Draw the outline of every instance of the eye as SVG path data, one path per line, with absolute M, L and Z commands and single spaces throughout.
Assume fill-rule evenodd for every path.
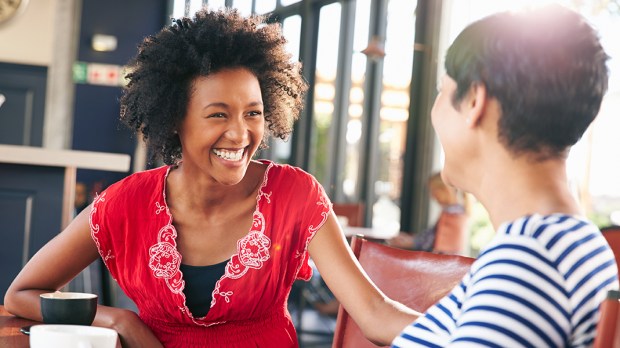
M 248 112 L 248 116 L 253 117 L 261 116 L 263 114 L 262 111 L 256 110 Z
M 210 114 L 206 117 L 209 118 L 223 118 L 227 116 L 223 113 L 219 112 L 217 113 Z

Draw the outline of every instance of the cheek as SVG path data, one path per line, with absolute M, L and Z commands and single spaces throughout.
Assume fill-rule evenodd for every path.
M 431 122 L 434 129 L 442 145 L 444 144 L 447 122 L 445 115 L 441 107 L 436 101 L 431 112 Z
M 264 138 L 265 134 L 267 131 L 267 125 L 263 117 L 261 119 L 257 121 L 255 126 L 254 129 L 255 134 L 257 134 L 261 139 Z

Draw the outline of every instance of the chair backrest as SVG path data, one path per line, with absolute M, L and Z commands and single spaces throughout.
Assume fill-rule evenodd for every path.
M 354 227 L 360 227 L 364 226 L 365 210 L 365 205 L 362 203 L 333 203 L 333 209 L 334 213 L 338 216 L 342 216 L 346 217 L 348 221 L 348 225 Z
M 373 281 L 387 296 L 404 304 L 413 309 L 423 312 L 447 294 L 458 284 L 469 269 L 475 259 L 469 257 L 439 254 L 421 251 L 414 251 L 395 248 L 357 236 L 352 236 L 351 247 L 355 255 L 366 272 Z M 341 306 L 338 313 L 333 344 L 333 348 L 353 347 L 357 348 L 370 347 L 378 347 L 365 338 L 358 326 Z
M 607 241 L 614 254 L 619 270 L 620 268 L 620 226 L 612 225 L 614 226 L 609 226 L 601 228 L 601 232 Z
M 607 297 L 600 307 L 600 318 L 597 327 L 596 336 L 594 342 L 594 348 L 620 348 L 620 291 L 614 290 L 610 290 Z

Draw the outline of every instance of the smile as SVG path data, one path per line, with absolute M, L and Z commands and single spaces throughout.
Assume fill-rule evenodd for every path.
M 218 157 L 228 161 L 239 161 L 243 158 L 244 150 L 246 149 L 241 149 L 234 151 L 219 149 L 213 149 L 212 152 Z

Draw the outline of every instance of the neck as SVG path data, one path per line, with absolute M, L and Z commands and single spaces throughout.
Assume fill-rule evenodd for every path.
M 250 165 L 243 179 L 238 184 L 232 185 L 224 185 L 216 182 L 211 178 L 199 175 L 195 175 L 195 171 L 189 171 L 181 165 L 169 174 L 167 188 L 170 194 L 169 197 L 173 195 L 177 201 L 182 201 L 186 204 L 196 209 L 213 213 L 220 209 L 225 210 L 229 209 L 229 206 L 237 204 L 241 201 L 255 196 L 258 188 L 262 182 L 264 171 L 261 171 L 261 165 Z
M 581 213 L 578 205 L 570 190 L 566 173 L 565 159 L 561 158 L 535 162 L 527 156 L 513 157 L 508 152 L 504 152 L 485 165 L 480 167 L 484 172 L 474 193 L 488 211 L 492 223 L 496 230 L 503 223 L 514 220 L 522 216 L 533 214 L 543 214 L 563 213 L 573 215 Z

